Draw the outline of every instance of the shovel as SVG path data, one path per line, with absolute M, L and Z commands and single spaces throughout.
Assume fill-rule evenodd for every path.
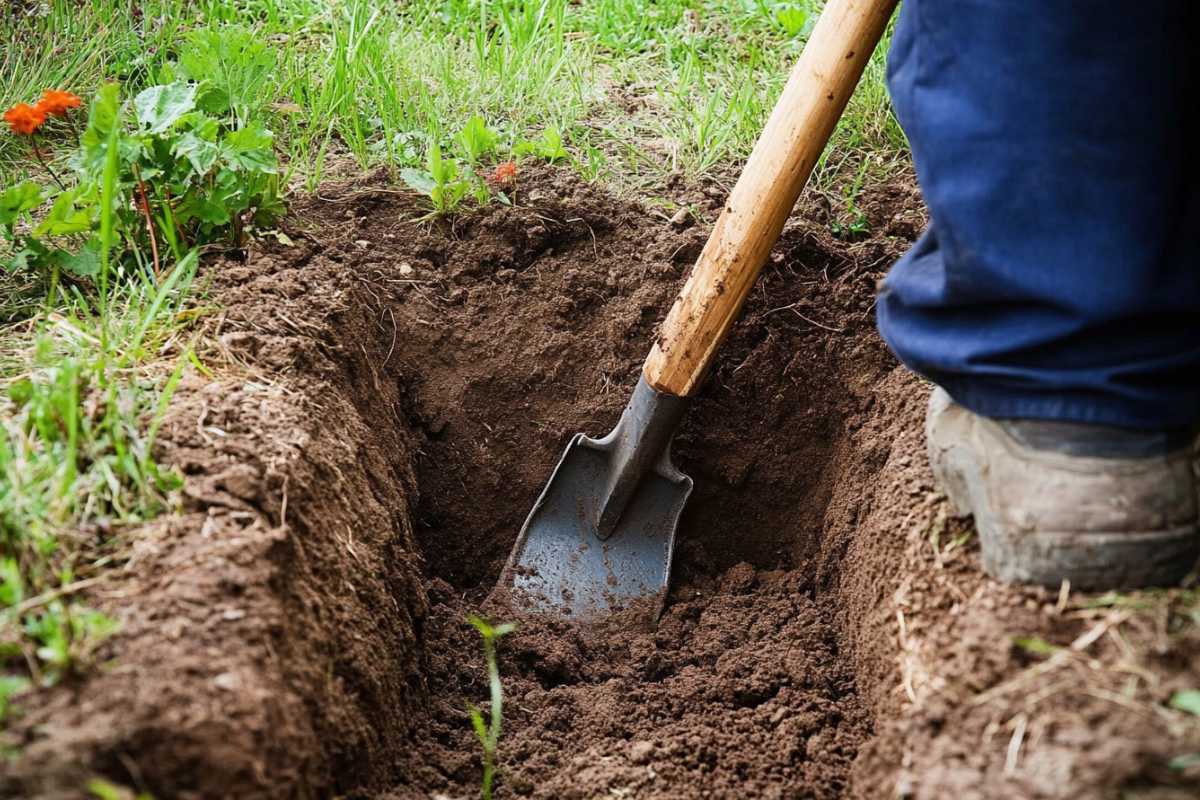
M 643 366 L 642 375 L 616 427 L 601 440 L 575 434 L 527 518 L 496 588 L 515 608 L 587 621 L 635 607 L 657 620 L 665 600 L 676 530 L 694 482 L 671 463 L 670 444 L 681 418 L 736 318 L 856 85 L 892 13 L 896 0 L 830 0 L 826 5 L 689 278 L 676 299 Z

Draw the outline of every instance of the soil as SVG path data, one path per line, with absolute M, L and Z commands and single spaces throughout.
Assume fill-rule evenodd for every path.
M 480 750 L 467 718 L 469 703 L 487 707 L 488 687 L 478 634 L 464 620 L 478 611 L 521 627 L 501 640 L 499 666 L 506 692 L 497 797 L 1117 797 L 1112 791 L 1187 790 L 1188 770 L 1165 768 L 1196 734 L 1179 714 L 1148 715 L 1104 698 L 1102 689 L 1134 702 L 1194 683 L 1200 635 L 1181 635 L 1160 656 L 1160 684 L 1120 695 L 1123 686 L 1096 684 L 1100 700 L 1062 691 L 1033 705 L 1021 682 L 1031 667 L 1078 685 L 1087 658 L 1046 667 L 1012 643 L 1015 633 L 1069 643 L 1099 624 L 1133 624 L 981 579 L 972 542 L 938 550 L 931 560 L 930 530 L 949 541 L 970 530 L 946 518 L 920 444 L 926 387 L 896 364 L 872 330 L 875 283 L 924 226 L 919 197 L 910 181 L 869 189 L 861 202 L 874 232 L 858 242 L 836 241 L 828 232 L 828 207 L 816 199 L 799 210 L 775 250 L 719 362 L 687 416 L 674 446 L 677 464 L 697 482 L 681 524 L 671 589 L 658 625 L 580 625 L 518 617 L 485 601 L 526 515 L 569 437 L 611 429 L 635 381 L 658 322 L 704 242 L 707 220 L 670 220 L 548 168 L 526 168 L 513 200 L 449 220 L 420 220 L 420 203 L 382 177 L 326 189 L 296 205 L 282 236 L 262 242 L 244 259 L 211 263 L 209 299 L 224 310 L 210 319 L 206 359 L 216 377 L 189 376 L 176 394 L 157 455 L 187 477 L 179 513 L 123 534 L 131 545 L 92 603 L 123 621 L 98 670 L 29 698 L 5 737 L 20 753 L 0 775 L 0 788 L 14 796 L 71 797 L 95 774 L 161 797 L 464 798 L 478 795 Z M 675 186 L 675 200 L 708 211 L 720 208 L 719 191 Z

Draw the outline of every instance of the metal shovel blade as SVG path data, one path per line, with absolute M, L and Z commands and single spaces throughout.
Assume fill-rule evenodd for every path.
M 598 440 L 575 434 L 526 521 L 498 584 L 513 605 L 531 611 L 549 613 L 583 621 L 597 619 L 642 599 L 656 619 L 665 600 L 677 523 L 692 489 L 692 480 L 672 465 L 668 446 L 686 401 L 652 391 L 642 380 L 613 432 Z

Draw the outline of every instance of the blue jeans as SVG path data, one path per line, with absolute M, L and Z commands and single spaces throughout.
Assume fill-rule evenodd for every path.
M 1186 427 L 1200 422 L 1200 64 L 1200 4 L 1191 0 L 1143 0 L 1133 5 L 1102 0 L 904 0 L 889 60 L 888 81 L 896 113 L 911 142 L 916 170 L 930 214 L 930 228 L 889 273 L 878 301 L 878 326 L 886 341 L 905 364 L 944 387 L 959 403 L 985 416 L 1063 420 L 1144 429 Z

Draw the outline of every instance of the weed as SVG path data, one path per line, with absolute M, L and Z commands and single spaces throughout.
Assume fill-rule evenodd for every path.
M 193 31 L 185 40 L 175 69 L 166 68 L 162 76 L 166 83 L 173 82 L 172 71 L 178 72 L 179 76 L 205 87 L 200 103 L 203 112 L 219 117 L 233 116 L 241 126 L 248 125 L 257 115 L 270 89 L 277 62 L 276 54 L 265 41 L 244 27 L 231 26 L 223 28 Z
M 149 87 L 124 104 L 115 83 L 102 85 L 91 107 L 88 123 L 67 163 L 74 182 L 49 189 L 27 180 L 0 192 L 0 226 L 9 245 L 6 268 L 47 278 L 47 312 L 24 351 L 4 365 L 5 391 L 0 400 L 0 665 L 8 672 L 1 687 L 3 712 L 28 679 L 11 671 L 27 672 L 35 684 L 50 685 L 93 664 L 100 644 L 117 629 L 115 621 L 82 603 L 77 594 L 96 581 L 96 572 L 115 550 L 114 527 L 140 523 L 171 506 L 181 480 L 173 471 L 161 470 L 152 457 L 154 436 L 185 366 L 193 360 L 189 349 L 173 343 L 181 326 L 176 320 L 195 272 L 200 246 L 216 241 L 239 243 L 246 223 L 261 223 L 279 211 L 271 136 L 256 121 L 239 126 L 232 116 L 217 119 L 200 110 L 210 86 L 178 82 Z M 156 364 L 169 347 L 177 352 L 176 365 L 165 374 Z M 64 103 L 74 95 L 47 93 L 43 100 Z
M 47 274 L 53 288 L 61 271 L 72 279 L 96 279 L 103 259 L 114 257 L 101 246 L 100 226 L 105 213 L 110 214 L 121 275 L 152 271 L 155 276 L 161 273 L 160 241 L 178 261 L 192 248 L 219 241 L 241 246 L 246 223 L 269 224 L 281 212 L 271 134 L 255 121 L 239 127 L 198 110 L 200 106 L 229 108 L 225 94 L 200 84 L 178 82 L 146 88 L 128 104 L 122 104 L 117 84 L 104 84 L 98 92 L 78 148 L 69 158 L 76 183 L 48 193 L 32 181 L 24 181 L 0 194 L 0 224 L 12 246 L 6 265 L 10 271 L 25 270 Z M 114 169 L 111 196 L 103 197 L 106 169 Z M 49 207 L 39 219 L 32 219 L 34 210 L 49 202 Z
M 538 138 L 531 140 L 523 140 L 514 147 L 514 152 L 519 155 L 533 155 L 552 163 L 561 160 L 567 159 L 569 155 L 563 146 L 562 134 L 556 127 L 546 127 Z
M 498 745 L 501 733 L 503 692 L 496 654 L 497 642 L 503 636 L 516 630 L 516 624 L 508 623 L 493 626 L 477 616 L 471 614 L 467 620 L 482 634 L 484 654 L 487 665 L 490 694 L 490 720 L 485 723 L 484 716 L 478 707 L 472 705 L 468 708 L 472 726 L 483 748 L 483 774 L 481 786 L 481 793 L 484 800 L 491 800 L 496 767 Z
M 857 197 L 861 191 L 868 164 L 865 160 L 860 166 L 853 182 L 844 189 L 843 193 L 846 199 L 846 215 L 850 221 L 846 223 L 837 218 L 830 223 L 831 232 L 835 238 L 847 241 L 852 241 L 860 239 L 870 234 L 870 225 L 865 214 L 857 205 Z
M 424 170 L 409 168 L 401 171 L 401 177 L 411 188 L 430 198 L 436 214 L 446 214 L 454 212 L 469 193 L 479 205 L 486 205 L 492 198 L 488 178 L 483 175 L 482 160 L 496 152 L 499 141 L 499 134 L 487 125 L 483 118 L 477 115 L 470 118 L 453 140 L 463 151 L 464 162 L 445 156 L 435 134 L 430 134 Z M 500 165 L 493 174 L 491 182 L 501 186 L 510 185 L 515 178 L 515 163 L 509 166 Z
M 786 3 L 776 7 L 774 14 L 775 21 L 787 36 L 794 37 L 808 33 L 811 28 L 812 16 L 806 4 Z
M 864 213 L 860 210 L 851 208 L 851 220 L 845 223 L 835 219 L 830 224 L 830 230 L 835 238 L 845 241 L 854 241 L 864 238 L 870 234 L 870 225 Z M 854 205 L 851 200 L 850 206 Z
M 469 119 L 457 137 L 461 145 L 469 166 L 474 167 L 480 162 L 483 157 L 494 152 L 499 138 L 497 133 L 488 126 L 482 117 L 476 115 Z
M 445 214 L 455 211 L 472 187 L 472 183 L 468 176 L 464 176 L 457 160 L 444 157 L 440 146 L 436 141 L 430 144 L 426 158 L 426 170 L 406 169 L 401 171 L 401 177 L 411 188 L 429 197 L 436 213 Z

